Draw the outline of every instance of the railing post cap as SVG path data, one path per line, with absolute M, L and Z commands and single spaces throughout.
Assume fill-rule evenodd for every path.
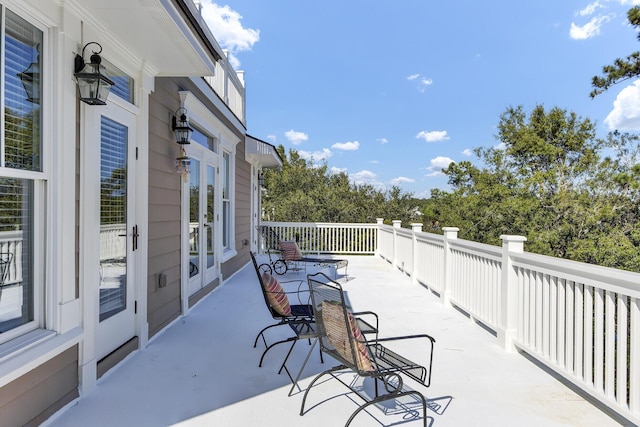
M 382 218 L 376 218 L 377 225 L 378 224 L 383 224 L 384 219 Z
M 411 223 L 411 226 L 413 230 L 421 231 L 423 226 L 423 224 L 421 223 Z
M 392 223 L 394 227 L 399 228 L 401 225 L 402 221 L 400 220 L 392 220 Z
M 515 235 L 501 235 L 500 237 L 503 242 L 503 243 L 512 242 L 524 242 L 528 240 L 525 236 Z

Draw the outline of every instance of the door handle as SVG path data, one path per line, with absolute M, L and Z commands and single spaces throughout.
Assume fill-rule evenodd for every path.
M 138 246 L 138 239 L 139 235 L 138 230 L 138 226 L 136 225 L 134 225 L 132 229 L 132 235 L 133 239 L 132 240 L 132 249 L 133 251 L 137 250 Z

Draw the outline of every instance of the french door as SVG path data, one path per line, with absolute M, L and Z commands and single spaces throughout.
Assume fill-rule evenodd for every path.
M 99 235 L 99 259 L 95 260 L 99 275 L 95 297 L 98 303 L 96 338 L 96 355 L 99 360 L 135 336 L 135 289 L 134 285 L 135 269 L 134 255 L 138 242 L 137 226 L 135 222 L 135 178 L 136 174 L 135 145 L 136 126 L 134 114 L 110 102 L 101 111 L 97 122 L 99 137 L 99 171 L 92 172 L 99 175 L 99 217 L 98 221 Z
M 187 153 L 191 159 L 191 171 L 183 182 L 183 211 L 187 210 L 188 224 L 183 225 L 183 251 L 188 254 L 188 263 L 187 292 L 188 296 L 193 295 L 217 278 L 219 274 L 218 216 L 216 198 L 216 191 L 218 164 L 217 154 L 198 147 L 187 147 Z

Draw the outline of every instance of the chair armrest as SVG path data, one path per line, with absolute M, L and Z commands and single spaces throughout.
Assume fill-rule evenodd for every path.
M 434 338 L 427 334 L 418 334 L 414 335 L 410 335 L 402 336 L 390 337 L 380 338 L 374 341 L 379 343 L 384 342 L 396 341 L 401 340 L 409 339 L 422 338 L 426 338 L 430 340 L 433 345 L 436 342 Z
M 369 311 L 353 312 L 352 314 L 358 323 L 362 334 L 375 334 L 375 338 L 374 341 L 378 340 L 379 325 L 379 321 L 378 316 L 375 312 Z M 374 320 L 369 320 L 372 318 Z

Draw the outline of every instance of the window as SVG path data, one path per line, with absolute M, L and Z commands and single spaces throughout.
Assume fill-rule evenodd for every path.
M 222 165 L 222 230 L 223 250 L 231 250 L 231 234 L 232 230 L 231 225 L 232 216 L 231 207 L 231 182 L 230 178 L 231 174 L 231 160 L 230 155 L 226 150 L 223 154 Z
M 132 104 L 134 103 L 134 80 L 124 72 L 104 58 L 102 58 L 102 64 L 105 68 L 106 73 L 110 79 L 115 83 L 111 88 L 110 93 L 112 93 Z
M 215 138 L 207 135 L 203 132 L 198 129 L 199 128 L 194 128 L 191 137 L 192 142 L 195 142 L 204 147 L 216 153 L 218 152 L 217 146 Z
M 39 242 L 38 248 L 42 247 L 43 237 L 44 188 L 47 181 L 43 178 L 42 137 L 42 112 L 40 106 L 41 84 L 43 71 L 40 52 L 43 47 L 43 32 L 11 11 L 0 6 L 1 33 L 2 39 L 0 54 L 2 62 L 2 79 L 0 83 L 4 113 L 0 117 L 2 132 L 0 146 L 0 344 L 37 325 L 42 304 L 40 296 L 43 286 L 35 282 L 42 280 L 37 268 L 38 253 L 35 242 Z

